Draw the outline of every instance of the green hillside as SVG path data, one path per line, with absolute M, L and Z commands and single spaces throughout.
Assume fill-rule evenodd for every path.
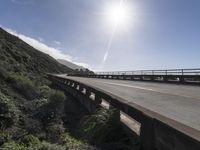
M 60 64 L 54 59 L 48 55 L 41 52 L 33 48 L 23 41 L 0 28 L 0 149 L 5 150 L 88 150 L 96 150 L 97 148 L 103 150 L 131 150 L 129 137 L 124 132 L 119 122 L 115 117 L 115 110 L 98 110 L 95 114 L 91 115 L 71 96 L 58 89 L 52 83 L 46 79 L 46 73 L 69 73 L 73 71 L 67 67 Z
M 54 59 L 48 55 L 41 52 L 33 48 L 23 41 L 0 28 L 0 149 L 9 150 L 21 150 L 32 149 L 45 150 L 49 149 L 56 150 L 64 150 L 64 149 L 77 146 L 78 148 L 87 146 L 86 144 L 70 136 L 69 132 L 66 132 L 67 127 L 65 124 L 66 117 L 67 113 L 64 113 L 64 107 L 67 103 L 71 106 L 74 102 L 70 102 L 70 97 L 68 101 L 64 101 L 68 98 L 63 92 L 51 88 L 51 83 L 45 78 L 47 73 L 67 73 L 73 71 L 69 68 L 60 64 Z M 74 112 L 68 120 L 68 124 L 72 126 L 73 125 L 72 121 L 76 123 L 79 118 Z M 79 112 L 84 114 L 84 109 L 83 111 L 77 103 L 73 107 L 80 110 Z M 77 118 L 72 120 L 71 118 Z
M 63 73 L 68 72 L 73 70 L 59 63 L 54 59 L 48 55 L 37 50 L 32 47 L 20 39 L 8 33 L 1 28 L 0 29 L 0 59 L 1 67 L 3 67 L 8 70 L 14 72 L 27 72 L 30 74 L 38 74 L 43 75 L 43 74 L 48 72 L 59 73 Z

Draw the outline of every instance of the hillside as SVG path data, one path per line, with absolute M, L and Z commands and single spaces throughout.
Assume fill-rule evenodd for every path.
M 14 36 L 8 33 L 1 28 L 0 29 L 0 62 L 3 67 L 11 71 L 17 72 L 18 71 L 31 73 L 36 74 L 40 74 L 40 75 L 48 72 L 53 73 L 63 73 L 68 72 L 73 70 L 61 64 L 60 64 L 54 59 L 48 55 L 37 50 L 32 47 L 17 37 Z
M 41 52 L 33 48 L 23 41 L 0 28 L 0 149 L 9 150 L 25 150 L 30 149 L 45 150 L 49 149 L 56 150 L 63 150 L 72 147 L 87 147 L 87 144 L 71 136 L 66 130 L 70 130 L 72 126 L 74 126 L 86 112 L 79 104 L 75 102 L 73 98 L 56 89 L 53 89 L 50 81 L 45 78 L 46 73 L 67 73 L 73 70 L 59 63 L 54 59 L 48 55 Z M 67 107 L 72 108 L 71 113 L 65 110 Z M 74 110 L 80 110 L 75 113 Z
M 68 73 L 73 72 L 72 69 L 60 64 L 54 59 L 48 55 L 41 52 L 35 49 L 15 36 L 11 35 L 2 29 L 0 29 L 0 149 L 5 150 L 71 150 L 97 150 L 96 146 L 100 150 L 130 150 L 130 142 L 128 137 L 124 132 L 119 122 L 116 122 L 114 110 L 98 110 L 95 114 L 91 115 L 72 97 L 60 90 L 48 80 L 46 78 L 46 73 Z
M 62 59 L 57 59 L 58 62 L 64 65 L 69 67 L 70 68 L 74 70 L 78 69 L 78 70 L 82 69 L 84 72 L 86 68 L 83 67 L 75 64 L 66 60 Z

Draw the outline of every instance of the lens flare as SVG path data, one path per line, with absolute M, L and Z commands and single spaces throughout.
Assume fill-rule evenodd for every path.
M 130 22 L 131 17 L 130 16 L 130 9 L 126 3 L 122 0 L 120 2 L 116 3 L 114 3 L 108 6 L 106 10 L 106 19 L 109 25 L 116 26 L 118 26 L 118 28 L 127 27 Z

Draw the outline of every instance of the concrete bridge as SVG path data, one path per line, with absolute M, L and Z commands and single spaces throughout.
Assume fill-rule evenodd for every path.
M 145 70 L 127 71 L 122 71 L 104 72 L 100 72 L 85 74 L 70 74 L 73 76 L 96 78 L 109 79 L 127 80 L 142 81 L 164 82 L 174 83 L 191 84 L 199 84 L 200 86 L 200 69 L 171 69 L 169 70 Z
M 84 75 L 84 77 L 78 77 L 62 75 L 47 75 L 52 82 L 61 88 L 62 88 L 79 100 L 92 114 L 98 107 L 104 107 L 108 109 L 115 107 L 119 112 L 119 118 L 129 133 L 139 136 L 143 150 L 200 150 L 200 100 L 200 87 L 189 85 L 181 85 L 165 83 L 159 83 L 165 81 L 145 82 L 150 80 L 146 78 L 141 81 L 131 81 L 130 74 L 118 74 L 118 78 L 113 78 L 110 73 L 109 76 L 105 73 L 101 75 L 105 79 L 93 79 L 101 77 L 99 73 L 97 74 Z M 199 72 L 185 74 L 185 70 L 183 74 L 169 74 L 168 78 L 173 76 L 173 81 L 169 80 L 164 82 L 172 82 L 179 83 L 180 81 L 179 77 L 183 79 L 181 83 L 199 84 Z M 153 78 L 157 80 L 156 77 L 162 78 L 167 75 L 156 74 Z M 112 80 L 114 79 L 126 79 L 124 80 Z M 83 78 L 85 77 L 94 77 L 92 78 Z

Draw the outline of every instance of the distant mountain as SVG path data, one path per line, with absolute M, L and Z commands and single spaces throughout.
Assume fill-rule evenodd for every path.
M 75 64 L 66 60 L 62 59 L 57 59 L 58 62 L 74 70 L 79 69 L 79 70 L 82 69 L 84 71 L 87 69 L 83 67 Z
M 53 58 L 47 54 L 44 53 L 32 47 L 17 37 L 10 34 L 1 28 L 0 29 L 0 65 L 11 71 L 15 71 L 14 68 L 16 69 L 17 68 L 24 72 L 39 74 L 50 73 L 64 73 L 72 71 L 72 69 L 63 65 L 59 63 Z

